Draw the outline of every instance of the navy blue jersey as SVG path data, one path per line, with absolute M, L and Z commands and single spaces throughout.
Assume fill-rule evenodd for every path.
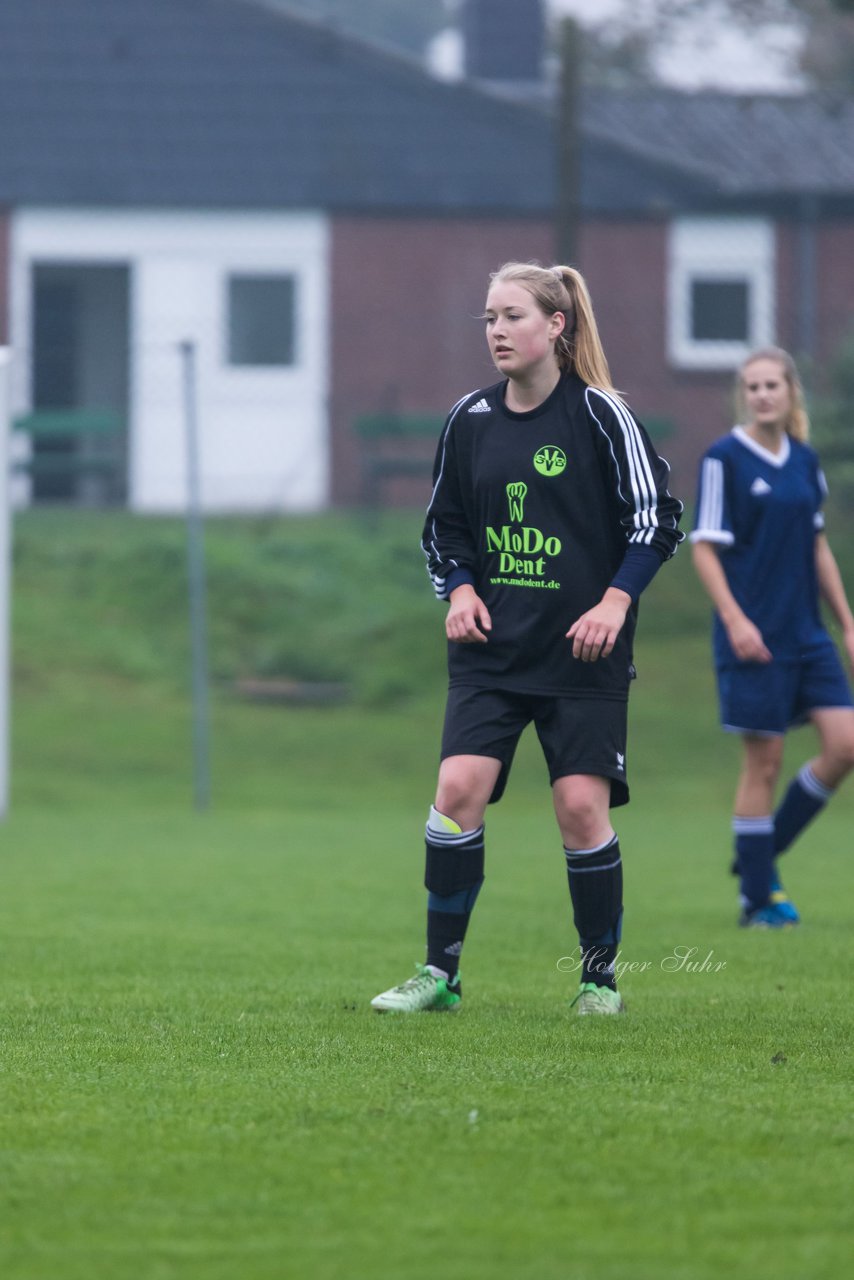
M 753 440 L 740 426 L 710 448 L 701 462 L 695 523 L 690 539 L 718 544 L 721 562 L 732 594 L 748 618 L 758 627 L 774 658 L 796 659 L 804 648 L 827 636 L 820 615 L 815 541 L 824 524 L 821 508 L 827 490 L 815 450 L 785 435 L 780 455 L 774 455 Z M 717 667 L 737 664 L 723 625 L 716 614 L 714 626 L 714 656 Z
M 465 574 L 490 612 L 493 625 L 487 644 L 448 644 L 450 684 L 479 685 L 521 692 L 626 699 L 632 670 L 632 641 L 638 607 L 633 603 L 611 656 L 590 664 L 574 658 L 565 632 L 585 612 L 597 604 L 630 553 L 639 548 L 659 563 L 672 555 L 682 536 L 677 527 L 682 505 L 667 492 L 668 465 L 657 456 L 643 428 L 618 397 L 585 385 L 575 374 L 564 374 L 547 400 L 531 412 L 509 411 L 504 400 L 506 381 L 470 394 L 452 410 L 440 439 L 434 471 L 434 489 L 421 540 L 438 597 L 447 598 L 460 572 Z

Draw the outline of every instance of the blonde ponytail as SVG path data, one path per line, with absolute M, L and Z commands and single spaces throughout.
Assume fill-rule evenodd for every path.
M 601 341 L 590 295 L 584 278 L 576 269 L 568 266 L 556 266 L 551 269 L 562 283 L 571 303 L 575 327 L 566 340 L 568 363 L 566 367 L 574 368 L 578 375 L 584 382 L 614 394 L 618 394 L 612 384 L 610 370 Z

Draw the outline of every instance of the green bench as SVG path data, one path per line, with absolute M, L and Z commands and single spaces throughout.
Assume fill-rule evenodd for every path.
M 122 501 L 126 488 L 126 418 L 116 411 L 104 409 L 37 409 L 13 419 L 13 432 L 28 434 L 32 443 L 31 456 L 14 461 L 13 473 L 27 475 L 33 481 L 35 497 L 77 497 L 77 478 L 97 477 L 105 500 Z

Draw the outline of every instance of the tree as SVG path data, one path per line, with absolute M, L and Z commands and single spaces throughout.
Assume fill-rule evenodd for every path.
M 833 88 L 848 92 L 854 91 L 854 0 L 813 0 L 800 0 L 803 7 L 816 11 L 807 27 L 801 61 L 804 72 L 817 87 Z M 830 14 L 820 11 L 833 10 Z
M 769 22 L 800 27 L 803 38 L 799 60 L 801 71 L 816 88 L 854 91 L 854 0 L 742 0 L 738 3 L 728 0 L 727 7 L 733 21 L 749 25 L 759 22 Z
M 587 27 L 586 77 L 594 83 L 654 83 L 654 54 L 657 47 L 672 41 L 678 33 L 710 16 L 750 34 L 760 26 L 795 27 L 802 35 L 797 68 L 815 88 L 854 92 L 854 0 L 649 0 L 644 4 L 626 2 L 619 16 Z M 590 11 L 585 5 L 580 16 L 585 22 Z

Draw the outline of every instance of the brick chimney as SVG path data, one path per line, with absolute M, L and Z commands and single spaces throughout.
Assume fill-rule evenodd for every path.
M 545 33 L 544 0 L 462 0 L 462 31 L 464 39 L 466 77 L 475 80 L 532 86 L 542 82 Z

